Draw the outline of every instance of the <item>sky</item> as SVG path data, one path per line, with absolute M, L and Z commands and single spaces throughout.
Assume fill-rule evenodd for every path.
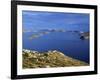
M 34 30 L 38 31 L 36 30 L 47 29 L 59 29 L 72 30 L 85 31 L 89 31 L 89 24 L 90 26 L 89 22 L 90 22 L 89 18 L 89 14 L 83 13 L 69 13 L 65 12 L 67 13 L 61 12 L 49 12 L 37 11 L 33 11 L 23 10 L 22 13 L 22 25 L 24 30 L 31 30 L 29 29 Z

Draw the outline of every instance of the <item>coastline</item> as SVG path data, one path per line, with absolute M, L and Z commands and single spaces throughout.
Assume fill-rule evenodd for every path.
M 23 69 L 32 68 L 44 68 L 59 67 L 65 67 L 80 66 L 89 66 L 89 64 L 83 61 L 81 61 L 77 59 L 75 59 L 71 57 L 64 55 L 65 54 L 61 52 L 56 50 L 51 50 L 53 51 L 50 50 L 46 52 L 40 52 L 36 51 L 32 50 L 34 51 L 31 50 L 23 49 L 22 53 L 23 63 L 23 67 L 22 65 Z

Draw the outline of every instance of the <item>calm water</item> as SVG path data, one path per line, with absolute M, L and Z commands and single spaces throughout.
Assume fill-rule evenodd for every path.
M 40 52 L 44 52 L 50 50 L 57 50 L 62 52 L 66 55 L 74 58 L 77 59 L 84 61 L 88 63 L 89 63 L 89 40 L 81 40 L 79 34 L 74 32 L 54 32 L 47 34 L 44 35 L 37 38 L 32 39 L 28 39 L 33 35 L 31 34 L 35 34 L 32 32 L 27 32 L 23 33 L 23 48 L 26 49 L 35 50 Z

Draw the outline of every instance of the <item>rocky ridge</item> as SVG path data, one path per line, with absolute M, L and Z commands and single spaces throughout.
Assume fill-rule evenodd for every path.
M 41 53 L 37 51 L 33 51 L 25 49 L 23 49 L 23 55 L 22 53 L 23 61 L 23 67 L 24 69 L 29 68 L 43 68 L 58 67 L 64 67 L 79 66 L 88 66 L 89 64 L 79 60 L 75 59 L 72 58 L 65 55 L 61 52 L 56 50 L 45 52 L 42 53 L 41 51 Z

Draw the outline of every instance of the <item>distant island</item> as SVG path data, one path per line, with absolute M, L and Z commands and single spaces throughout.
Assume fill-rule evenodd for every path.
M 89 32 L 86 32 L 74 30 L 75 31 L 61 29 L 45 29 L 37 31 L 25 30 L 27 31 L 24 30 L 23 32 L 36 32 L 38 34 L 34 34 L 28 38 L 31 39 L 37 38 L 50 33 L 55 32 L 70 32 L 79 34 L 81 40 L 84 40 L 89 39 Z
M 86 39 L 89 39 L 89 32 L 85 32 L 81 33 L 80 39 L 84 39 L 82 40 Z
M 37 51 L 27 50 L 28 49 L 23 49 L 22 53 L 23 63 L 23 69 L 32 68 L 44 68 L 59 67 L 64 67 L 79 66 L 88 66 L 89 64 L 83 61 L 82 61 L 75 59 L 72 58 L 68 56 L 64 55 L 65 54 L 61 52 L 56 50 L 45 52 L 41 52 L 41 53 Z

